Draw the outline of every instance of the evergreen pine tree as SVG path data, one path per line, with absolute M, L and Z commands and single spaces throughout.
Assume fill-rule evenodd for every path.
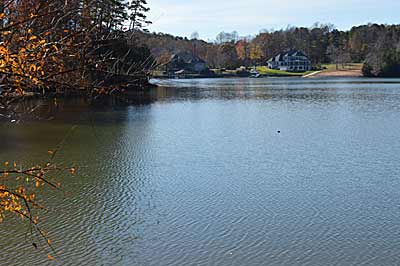
M 151 22 L 147 20 L 147 16 L 146 13 L 151 9 L 147 7 L 147 1 L 145 0 L 132 0 L 129 5 L 128 8 L 130 15 L 129 14 L 130 25 L 129 29 L 132 30 L 144 29 L 147 25 L 151 24 Z

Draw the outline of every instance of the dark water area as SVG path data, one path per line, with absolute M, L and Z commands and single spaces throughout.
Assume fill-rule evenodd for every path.
M 398 265 L 400 260 L 400 79 L 325 79 L 270 78 L 254 79 L 152 80 L 160 86 L 153 90 L 145 105 L 93 109 L 65 104 L 61 113 L 48 120 L 0 124 L 0 161 L 16 161 L 28 166 L 48 159 L 47 151 L 58 145 L 72 127 L 76 127 L 55 159 L 58 163 L 78 166 L 78 175 L 61 174 L 56 177 L 68 193 L 68 197 L 43 189 L 49 211 L 41 214 L 42 226 L 48 232 L 59 257 L 55 262 L 48 260 L 44 251 L 34 249 L 25 237 L 26 227 L 12 219 L 0 224 L 0 265 L 254 265 Z

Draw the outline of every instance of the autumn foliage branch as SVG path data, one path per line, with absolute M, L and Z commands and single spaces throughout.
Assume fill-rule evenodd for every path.
M 132 81 L 145 80 L 148 74 L 145 70 L 145 66 L 153 65 L 150 56 L 143 58 L 137 62 L 132 62 L 131 58 L 135 51 L 121 49 L 118 41 L 127 39 L 124 31 L 123 22 L 125 10 L 120 10 L 118 5 L 114 6 L 106 0 L 69 0 L 65 1 L 55 0 L 46 1 L 30 0 L 19 1 L 10 0 L 6 3 L 0 5 L 0 109 L 6 109 L 14 99 L 29 96 L 51 97 L 55 95 L 76 94 L 83 94 L 89 97 L 99 94 L 106 94 L 121 87 L 121 83 L 111 84 L 106 80 L 116 80 L 112 77 L 119 75 L 130 76 Z
M 52 245 L 47 233 L 40 228 L 39 221 L 39 217 L 36 213 L 40 210 L 46 210 L 44 200 L 41 196 L 42 189 L 48 188 L 66 194 L 61 187 L 61 183 L 56 181 L 52 176 L 56 176 L 64 172 L 68 172 L 72 175 L 76 174 L 76 167 L 63 167 L 58 165 L 54 162 L 57 154 L 64 146 L 68 138 L 73 132 L 76 127 L 72 127 L 55 149 L 48 151 L 49 159 L 46 163 L 27 168 L 24 168 L 15 162 L 11 163 L 7 162 L 4 163 L 4 170 L 0 170 L 0 224 L 6 217 L 15 216 L 23 221 L 27 221 L 29 225 L 31 241 L 34 247 L 38 248 L 37 242 L 33 240 L 34 233 L 41 237 L 54 255 L 48 255 L 49 259 L 53 259 L 56 252 Z

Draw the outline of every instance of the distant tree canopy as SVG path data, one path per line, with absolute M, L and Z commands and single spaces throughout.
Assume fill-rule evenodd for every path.
M 265 64 L 268 59 L 280 53 L 290 50 L 300 50 L 309 56 L 314 66 L 318 66 L 324 63 L 334 63 L 339 66 L 350 62 L 359 63 L 366 62 L 368 67 L 373 69 L 370 75 L 375 75 L 383 72 L 377 70 L 379 64 L 384 72 L 389 69 L 396 69 L 394 62 L 390 61 L 385 65 L 382 61 L 389 57 L 393 58 L 394 53 L 399 50 L 400 25 L 385 25 L 371 24 L 354 27 L 347 31 L 340 31 L 330 24 L 316 24 L 311 27 L 290 27 L 280 30 L 263 31 L 252 37 L 240 37 L 237 32 L 222 32 L 217 35 L 214 43 L 202 41 L 195 38 L 188 39 L 160 33 L 146 34 L 141 38 L 150 48 L 154 56 L 158 59 L 167 57 L 175 53 L 184 51 L 193 52 L 204 60 L 212 67 L 228 67 L 249 66 L 255 64 Z M 197 45 L 194 52 L 193 50 L 193 44 Z
M 380 77 L 400 77 L 400 27 L 396 26 L 382 28 L 379 32 L 375 33 L 378 37 L 376 37 L 376 41 L 369 46 L 366 55 L 365 61 L 363 69 L 363 73 L 365 76 Z

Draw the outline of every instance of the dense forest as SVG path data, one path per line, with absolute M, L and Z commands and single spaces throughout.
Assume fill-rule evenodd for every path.
M 146 71 L 152 64 L 151 56 L 149 50 L 145 47 L 138 46 L 132 32 L 142 30 L 150 23 L 146 18 L 146 14 L 149 9 L 145 0 L 61 0 L 42 1 L 38 0 L 6 0 L 0 2 L 0 86 L 1 94 L 0 103 L 6 106 L 5 101 L 16 95 L 24 96 L 29 93 L 42 96 L 80 92 L 88 96 L 114 91 L 116 87 L 120 88 L 123 83 L 140 84 L 146 82 L 148 73 Z
M 257 36 L 240 37 L 237 32 L 228 33 L 222 32 L 216 36 L 215 42 L 207 42 L 198 39 L 198 34 L 194 33 L 191 38 L 183 38 L 161 33 L 141 33 L 141 42 L 148 46 L 160 65 L 168 61 L 171 55 L 180 52 L 189 52 L 198 56 L 207 62 L 210 67 L 221 68 L 236 68 L 240 66 L 265 65 L 268 59 L 282 52 L 295 49 L 300 50 L 307 54 L 316 68 L 325 63 L 345 64 L 350 63 L 364 63 L 364 74 L 370 76 L 392 76 L 399 75 L 400 49 L 400 25 L 385 25 L 371 24 L 354 27 L 347 31 L 338 30 L 333 25 L 316 23 L 311 28 L 299 27 L 289 27 L 285 29 L 272 31 L 262 31 Z

